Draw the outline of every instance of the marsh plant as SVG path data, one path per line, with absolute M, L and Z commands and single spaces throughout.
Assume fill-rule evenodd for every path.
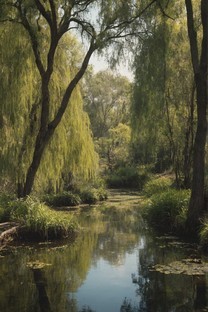
M 35 198 L 27 197 L 25 200 L 21 199 L 11 202 L 10 205 L 11 212 L 10 213 L 10 219 L 21 224 L 25 234 L 33 235 L 35 239 L 36 237 L 42 239 L 58 238 L 67 236 L 75 230 L 77 226 L 73 218 L 73 215 L 65 213 L 52 210 L 46 205 Z
M 168 188 L 168 189 L 162 192 L 156 193 L 152 195 L 146 206 L 144 210 L 144 214 L 147 220 L 153 227 L 162 232 L 174 232 L 180 229 L 181 231 L 185 224 L 188 205 L 190 197 L 190 190 L 177 190 L 172 188 Z
M 167 176 L 160 176 L 156 178 L 154 178 L 152 179 L 147 182 L 144 187 L 143 191 L 145 195 L 149 197 L 155 194 L 165 191 L 169 189 L 173 183 L 173 179 L 171 177 Z

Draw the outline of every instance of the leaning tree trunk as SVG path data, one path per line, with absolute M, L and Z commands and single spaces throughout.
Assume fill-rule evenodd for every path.
M 56 115 L 52 121 L 48 123 L 49 115 L 49 79 L 50 75 L 46 77 L 46 81 L 42 79 L 42 100 L 41 125 L 36 140 L 32 161 L 28 169 L 22 193 L 20 197 L 25 197 L 31 193 L 36 175 L 42 159 L 43 154 L 49 142 L 52 137 L 54 132 L 61 121 L 64 114 L 68 105 L 69 101 L 73 91 L 76 87 L 78 83 L 83 76 L 87 68 L 91 55 L 95 51 L 96 47 L 93 40 L 92 41 L 90 47 L 86 54 L 82 64 L 79 70 L 75 76 L 71 81 L 66 89 L 62 99 L 58 110 Z
M 47 131 L 45 135 L 44 135 L 40 132 L 37 138 L 34 152 L 32 161 L 27 172 L 26 179 L 24 186 L 22 196 L 20 197 L 24 197 L 30 194 L 31 193 L 35 178 L 37 172 L 40 165 L 41 160 L 45 149 L 49 141 L 52 136 L 53 132 L 51 131 L 52 132 Z
M 204 208 L 204 187 L 205 165 L 205 150 L 207 130 L 207 117 L 206 117 L 208 101 L 208 81 L 207 77 L 208 63 L 208 0 L 201 0 L 201 19 L 203 30 L 203 34 L 201 48 L 201 55 L 199 59 L 199 51 L 198 47 L 197 34 L 195 29 L 193 9 L 191 0 L 185 0 L 187 12 L 187 23 L 193 68 L 196 86 L 197 108 L 197 128 L 194 145 L 193 166 L 193 175 L 191 197 L 188 211 L 187 226 L 188 231 L 196 234 Z

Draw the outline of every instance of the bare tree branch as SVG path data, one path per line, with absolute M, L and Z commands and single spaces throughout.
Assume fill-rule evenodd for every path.
M 55 117 L 49 124 L 48 127 L 49 131 L 54 131 L 57 126 L 61 120 L 62 117 L 66 109 L 71 95 L 76 86 L 80 80 L 83 76 L 86 70 L 89 63 L 90 58 L 93 53 L 97 48 L 96 44 L 92 38 L 90 46 L 85 56 L 81 66 L 77 73 L 71 81 L 68 86 L 66 90 L 62 99 L 61 104 Z
M 171 17 L 171 16 L 166 13 L 160 2 L 160 0 L 157 0 L 157 3 L 160 10 L 164 16 L 172 20 L 176 20 L 175 19 Z M 170 1 L 168 1 L 166 5 L 166 8 L 169 2 Z
M 52 27 L 52 20 L 50 14 L 51 13 L 48 13 L 43 5 L 39 0 L 35 0 L 36 5 L 39 11 L 46 20 L 50 27 Z
M 52 16 L 52 24 L 55 32 L 57 33 L 57 23 L 56 8 L 54 2 L 54 0 L 49 0 L 51 10 Z
M 17 6 L 17 7 L 20 17 L 22 24 L 28 33 L 29 34 L 32 46 L 32 47 L 34 54 L 37 67 L 42 78 L 43 74 L 44 76 L 45 71 L 40 55 L 38 45 L 38 41 L 36 36 L 30 24 L 27 19 L 26 14 L 23 10 L 22 11 L 21 5 Z

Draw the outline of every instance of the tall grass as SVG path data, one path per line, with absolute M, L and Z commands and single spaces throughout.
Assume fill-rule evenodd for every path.
M 188 205 L 190 197 L 190 190 L 178 190 L 169 188 L 166 190 L 152 195 L 146 206 L 144 211 L 144 215 L 149 223 L 156 229 L 162 232 L 173 232 L 182 230 L 185 224 Z
M 77 227 L 75 220 L 73 219 L 73 215 L 65 213 L 52 210 L 49 207 L 42 203 L 37 199 L 27 197 L 27 200 L 17 200 L 10 203 L 10 207 L 11 211 L 9 219 L 20 223 L 23 227 L 25 235 L 29 235 L 31 239 L 32 237 L 40 239 L 46 239 L 66 237 L 70 233 L 74 232 Z
M 169 189 L 173 183 L 173 179 L 171 177 L 167 176 L 161 176 L 156 178 L 155 178 L 148 181 L 145 185 L 143 191 L 145 195 L 149 197 L 155 194 L 157 194 L 165 191 Z

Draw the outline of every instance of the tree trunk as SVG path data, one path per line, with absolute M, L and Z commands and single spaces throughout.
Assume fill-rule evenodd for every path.
M 36 141 L 33 157 L 33 159 L 29 168 L 27 172 L 26 179 L 21 197 L 25 197 L 31 193 L 35 178 L 37 172 L 43 155 L 45 149 L 55 129 L 53 131 L 52 128 L 50 132 L 48 129 L 44 136 L 41 130 L 40 131 Z
M 195 231 L 199 224 L 200 217 L 202 216 L 204 208 L 204 183 L 205 161 L 205 150 L 207 130 L 207 121 L 206 117 L 207 103 L 207 94 L 206 73 L 200 75 L 195 77 L 196 81 L 197 103 L 197 128 L 195 140 L 194 144 L 193 165 L 193 176 L 192 185 L 191 196 L 188 213 L 188 217 L 187 221 L 188 229 Z
M 191 0 L 185 0 L 187 12 L 187 23 L 193 69 L 196 86 L 197 108 L 197 128 L 194 145 L 193 166 L 193 175 L 191 195 L 188 212 L 187 223 L 187 228 L 190 233 L 196 234 L 200 223 L 200 219 L 203 213 L 205 200 L 204 199 L 204 186 L 205 164 L 205 149 L 207 130 L 207 118 L 206 116 L 208 100 L 207 92 L 208 84 L 207 74 L 208 66 L 208 0 L 201 0 L 201 19 L 203 30 L 203 34 L 201 48 L 201 55 L 199 60 L 199 52 L 197 38 L 197 34 L 195 29 L 193 9 Z
M 185 137 L 185 143 L 183 153 L 184 162 L 183 165 L 183 171 L 184 179 L 183 184 L 186 189 L 192 188 L 191 187 L 191 174 L 193 159 L 193 155 L 194 135 L 194 112 L 195 104 L 194 106 L 195 98 L 195 92 L 196 88 L 195 85 L 195 81 L 194 81 L 191 92 L 190 103 L 188 106 L 189 114 L 186 128 Z

